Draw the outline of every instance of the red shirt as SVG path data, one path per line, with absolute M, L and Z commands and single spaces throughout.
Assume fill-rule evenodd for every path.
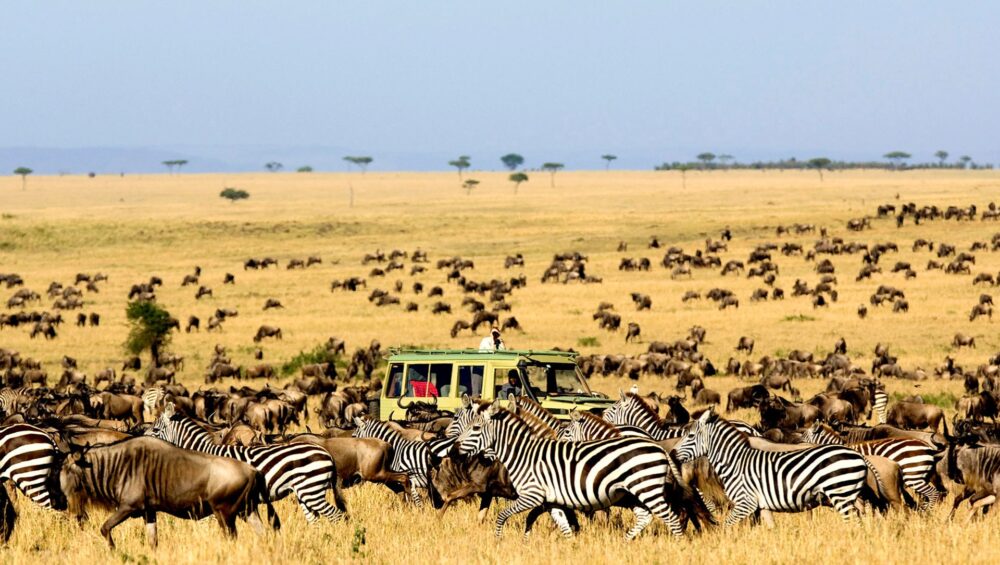
M 411 381 L 410 384 L 414 393 L 414 397 L 438 397 L 439 395 L 438 391 L 435 385 L 426 381 Z

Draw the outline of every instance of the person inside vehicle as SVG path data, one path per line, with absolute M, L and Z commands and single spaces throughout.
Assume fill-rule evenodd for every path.
M 501 390 L 501 398 L 508 398 L 511 396 L 522 396 L 522 391 L 519 373 L 515 368 L 508 371 L 508 379 L 506 384 L 504 384 Z
M 498 328 L 494 327 L 491 330 L 490 334 L 482 339 L 479 346 L 479 351 L 501 351 L 506 349 L 499 330 Z
M 434 383 L 428 381 L 426 376 L 412 368 L 410 368 L 408 387 L 410 393 L 407 396 L 420 398 L 425 397 L 439 397 L 439 392 Z

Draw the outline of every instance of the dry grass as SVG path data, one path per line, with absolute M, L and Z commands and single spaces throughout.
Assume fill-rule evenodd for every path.
M 721 366 L 742 334 L 757 338 L 756 356 L 802 349 L 825 354 L 842 335 L 860 364 L 867 365 L 876 342 L 889 343 L 906 367 L 934 368 L 948 353 L 972 367 L 1000 348 L 1000 339 L 988 321 L 968 322 L 968 312 L 980 294 L 970 277 L 923 271 L 930 253 L 909 251 L 915 238 L 954 243 L 962 250 L 1000 230 L 991 223 L 936 222 L 897 230 L 890 220 L 873 221 L 875 229 L 857 235 L 844 229 L 845 220 L 873 213 L 877 204 L 890 201 L 985 206 L 1000 184 L 996 172 L 852 172 L 828 174 L 822 184 L 815 174 L 791 172 L 689 172 L 685 190 L 677 173 L 559 173 L 552 189 L 545 174 L 535 174 L 516 197 L 504 173 L 472 173 L 482 183 L 467 197 L 455 174 L 287 174 L 84 177 L 31 177 L 24 192 L 17 177 L 0 178 L 0 271 L 21 273 L 28 287 L 43 293 L 50 280 L 70 283 L 77 272 L 106 272 L 111 276 L 98 295 L 87 295 L 85 311 L 102 314 L 102 328 L 63 327 L 56 341 L 29 340 L 26 331 L 3 329 L 0 344 L 41 360 L 54 375 L 62 353 L 76 356 L 87 373 L 120 363 L 125 335 L 124 306 L 127 287 L 155 273 L 166 280 L 159 299 L 179 319 L 195 313 L 205 321 L 216 307 L 237 308 L 241 314 L 216 335 L 177 334 L 172 349 L 188 359 L 181 381 L 197 387 L 214 343 L 229 345 L 237 363 L 252 364 L 250 337 L 262 322 L 281 326 L 285 339 L 264 344 L 266 360 L 277 364 L 337 334 L 352 348 L 377 338 L 387 345 L 474 347 L 479 337 L 448 338 L 455 316 L 433 316 L 423 308 L 435 300 L 410 293 L 412 281 L 443 285 L 444 273 L 433 269 L 416 277 L 394 272 L 383 281 L 369 278 L 369 287 L 389 288 L 399 278 L 406 286 L 401 298 L 421 304 L 419 314 L 371 306 L 362 293 L 329 293 L 330 280 L 369 273 L 359 260 L 366 251 L 424 248 L 434 260 L 458 254 L 475 260 L 474 280 L 518 275 L 501 267 L 505 254 L 524 253 L 529 286 L 513 294 L 514 313 L 527 331 L 506 336 L 513 347 L 571 346 L 586 352 L 640 353 L 647 344 L 624 345 L 622 335 L 599 331 L 589 315 L 601 300 L 614 303 L 625 321 L 639 322 L 645 340 L 681 338 L 694 323 L 708 328 L 707 355 Z M 140 523 L 129 523 L 118 530 L 122 559 L 192 562 L 261 558 L 274 562 L 350 560 L 356 527 L 368 533 L 362 559 L 376 561 L 659 561 L 788 562 L 836 554 L 842 561 L 996 561 L 995 552 L 980 550 L 996 526 L 992 515 L 984 523 L 948 522 L 943 507 L 929 516 L 866 520 L 861 529 L 842 525 L 833 511 L 779 517 L 777 531 L 741 528 L 683 540 L 669 539 L 661 529 L 625 546 L 620 523 L 587 525 L 577 540 L 562 541 L 543 524 L 526 543 L 517 535 L 523 521 L 513 520 L 499 546 L 492 540 L 492 526 L 476 524 L 474 507 L 462 507 L 444 516 L 404 508 L 383 489 L 367 486 L 349 490 L 350 524 L 306 527 L 293 503 L 280 504 L 286 527 L 279 536 L 259 539 L 248 532 L 236 542 L 225 541 L 214 524 L 161 519 L 161 548 L 153 553 L 144 546 Z M 813 222 L 850 241 L 897 241 L 902 252 L 882 259 L 887 268 L 897 260 L 912 261 L 919 277 L 909 282 L 889 273 L 855 284 L 860 256 L 835 256 L 841 301 L 817 311 L 803 298 L 752 305 L 747 298 L 762 282 L 697 270 L 691 280 L 673 280 L 658 266 L 648 273 L 619 273 L 617 241 L 629 241 L 629 255 L 659 262 L 664 250 L 645 249 L 650 236 L 692 252 L 728 224 L 736 236 L 722 259 L 744 259 L 756 244 L 774 239 L 775 225 Z M 20 502 L 21 521 L 4 561 L 107 561 L 110 557 L 92 522 L 81 532 L 62 518 Z M 605 279 L 598 285 L 540 285 L 538 279 L 554 252 L 578 250 L 590 255 L 589 272 Z M 882 283 L 904 288 L 911 304 L 909 315 L 874 309 L 868 320 L 859 321 L 854 311 Z M 738 311 L 719 312 L 710 302 L 681 304 L 683 292 L 717 287 L 734 289 L 742 304 Z M 814 283 L 818 277 L 804 259 L 779 257 L 779 285 L 789 293 L 796 277 Z M 961 393 L 961 382 L 933 381 L 921 384 L 890 381 L 889 392 Z M 194 289 L 178 287 L 195 265 L 203 267 L 202 283 L 213 287 L 216 297 L 194 301 Z M 274 255 L 283 263 L 278 270 L 243 273 L 244 258 Z M 284 270 L 288 258 L 320 254 L 325 264 L 303 271 Z M 978 350 L 953 352 L 949 344 L 956 330 L 977 336 Z M 1000 272 L 998 254 L 978 252 L 974 272 Z M 226 185 L 249 190 L 251 200 L 230 204 L 217 196 Z M 652 312 L 633 312 L 630 291 L 646 292 L 654 299 Z M 597 377 L 591 385 L 610 394 L 632 381 Z M 671 383 L 644 377 L 642 389 L 669 391 Z M 286 310 L 260 312 L 266 297 L 280 298 Z M 723 393 L 738 382 L 726 376 L 708 384 Z M 445 284 L 445 298 L 458 312 L 460 294 Z M 823 382 L 796 383 L 806 396 L 819 390 Z M 236 286 L 222 286 L 224 272 L 236 273 Z M 815 236 L 781 238 L 811 246 Z M 348 186 L 355 188 L 355 207 L 348 208 Z M 579 346 L 589 336 L 598 345 Z

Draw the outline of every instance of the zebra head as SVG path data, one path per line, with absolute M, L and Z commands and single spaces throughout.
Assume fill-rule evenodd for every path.
M 445 437 L 457 437 L 470 426 L 477 415 L 481 405 L 472 401 L 471 397 L 467 394 L 462 394 L 462 407 L 456 411 L 452 421 L 446 429 L 444 433 Z
M 628 400 L 626 393 L 619 388 L 620 399 L 602 412 L 602 417 L 604 420 L 616 425 L 623 425 L 625 406 Z
M 698 419 L 679 443 L 674 447 L 674 452 L 679 462 L 687 462 L 708 455 L 710 444 L 711 431 L 718 417 L 712 410 L 706 410 Z
M 173 418 L 175 415 L 175 407 L 173 402 L 167 402 L 164 406 L 159 417 L 154 422 L 150 428 L 145 433 L 145 435 L 173 443 L 178 440 L 178 428 L 177 423 Z
M 570 421 L 568 425 L 561 429 L 558 433 L 558 439 L 561 441 L 572 441 L 577 442 L 586 440 L 585 433 L 583 426 L 583 420 L 580 412 L 575 409 L 570 412 Z
M 470 456 L 481 453 L 489 459 L 496 459 L 496 454 L 493 448 L 494 433 L 493 429 L 496 419 L 503 412 L 495 402 L 483 412 L 475 416 L 471 423 L 458 437 L 455 442 L 458 446 L 458 452 L 463 455 Z

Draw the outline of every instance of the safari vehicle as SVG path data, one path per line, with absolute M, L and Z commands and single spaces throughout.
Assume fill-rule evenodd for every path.
M 503 351 L 454 350 L 391 350 L 379 404 L 380 420 L 406 420 L 407 405 L 417 402 L 435 404 L 439 410 L 454 412 L 461 407 L 463 395 L 507 403 L 510 396 L 526 396 L 538 402 L 560 419 L 568 419 L 572 410 L 602 411 L 613 403 L 605 395 L 592 392 L 577 366 L 574 353 L 555 351 L 511 350 Z

